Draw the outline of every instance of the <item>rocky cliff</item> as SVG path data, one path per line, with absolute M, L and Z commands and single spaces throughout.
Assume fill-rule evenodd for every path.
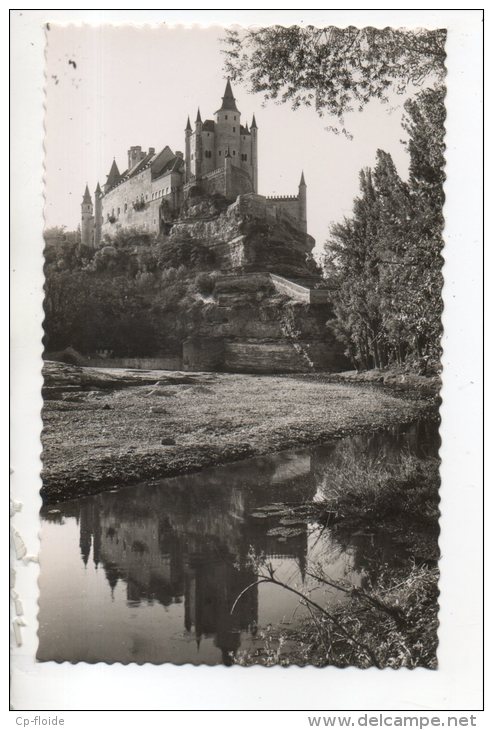
M 300 372 L 316 370 L 338 370 L 344 363 L 339 346 L 326 325 L 331 316 L 330 304 L 311 304 L 297 301 L 275 290 L 270 273 L 297 279 L 316 276 L 317 268 L 311 252 L 315 241 L 299 229 L 295 221 L 283 211 L 274 214 L 268 209 L 262 196 L 250 194 L 238 197 L 236 203 L 226 206 L 221 199 L 201 196 L 186 202 L 181 214 L 169 234 L 169 241 L 193 240 L 207 246 L 215 253 L 216 271 L 210 274 L 209 291 L 201 299 L 200 317 L 196 311 L 193 332 L 183 343 L 183 366 L 190 370 L 204 369 L 249 372 Z
M 174 224 L 169 235 L 170 242 L 193 238 L 213 249 L 219 269 L 244 272 L 267 271 L 278 274 L 296 276 L 313 275 L 317 270 L 311 253 L 315 242 L 313 238 L 300 230 L 296 221 L 286 212 L 281 210 L 274 212 L 268 207 L 263 196 L 249 194 L 238 197 L 235 203 L 227 205 L 221 197 L 200 196 L 185 201 L 180 217 Z

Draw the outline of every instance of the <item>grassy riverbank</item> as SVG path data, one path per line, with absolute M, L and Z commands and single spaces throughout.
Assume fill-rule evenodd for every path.
M 430 411 L 430 403 L 424 399 L 404 399 L 382 389 L 363 385 L 328 382 L 321 376 L 268 376 L 216 373 L 177 373 L 162 371 L 101 370 L 46 362 L 43 417 L 43 497 L 46 502 L 54 502 L 144 480 L 199 470 L 205 467 L 318 442 L 349 434 L 415 420 Z
M 325 589 L 337 592 L 342 600 L 331 609 L 324 601 L 312 599 L 312 590 L 305 590 L 305 585 L 290 585 L 278 581 L 275 571 L 267 561 L 260 561 L 257 567 L 260 582 L 271 582 L 285 590 L 297 593 L 301 604 L 307 607 L 309 615 L 300 627 L 284 630 L 276 627 L 261 631 L 254 651 L 240 653 L 235 661 L 244 666 L 261 663 L 266 666 L 300 664 L 392 668 L 437 668 L 438 592 L 439 476 L 439 459 L 435 457 L 421 458 L 404 453 L 392 462 L 361 455 L 356 460 L 350 455 L 331 469 L 326 470 L 319 501 L 295 508 L 286 507 L 286 521 L 294 522 L 295 514 L 300 520 L 304 510 L 306 520 L 317 520 L 337 538 L 347 533 L 386 533 L 408 556 L 401 564 L 389 566 L 369 549 L 361 557 L 367 569 L 360 585 L 334 579 L 318 565 L 307 562 L 306 575 Z

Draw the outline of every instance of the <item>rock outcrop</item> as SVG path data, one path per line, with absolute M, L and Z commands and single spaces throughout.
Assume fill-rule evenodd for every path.
M 210 273 L 210 291 L 203 297 L 199 317 L 194 311 L 194 326 L 183 344 L 183 367 L 188 370 L 217 370 L 258 373 L 307 372 L 317 370 L 338 370 L 346 365 L 340 347 L 327 327 L 327 322 L 331 317 L 331 308 L 326 298 L 317 304 L 300 301 L 279 289 L 271 275 L 280 275 L 296 281 L 311 281 L 314 287 L 319 285 L 318 269 L 312 255 L 315 240 L 301 230 L 298 223 L 284 210 L 272 212 L 262 196 L 247 194 L 238 197 L 235 203 L 229 205 L 219 196 L 196 196 L 187 200 L 168 237 L 170 241 L 195 241 L 213 251 L 216 271 Z
M 316 266 L 311 253 L 315 242 L 313 238 L 300 230 L 299 225 L 288 213 L 282 210 L 274 212 L 267 206 L 263 196 L 248 194 L 239 197 L 233 204 L 226 206 L 223 199 L 203 196 L 187 200 L 184 205 L 180 217 L 174 224 L 169 235 L 170 241 L 194 238 L 214 250 L 218 269 L 239 272 L 259 272 L 266 271 L 288 276 L 303 276 L 316 274 Z

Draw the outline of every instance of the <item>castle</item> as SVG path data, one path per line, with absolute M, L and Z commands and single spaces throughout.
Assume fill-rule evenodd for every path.
M 167 235 L 177 217 L 184 201 L 193 194 L 218 194 L 233 203 L 239 195 L 254 194 L 270 214 L 286 213 L 303 233 L 307 233 L 306 184 L 302 173 L 297 195 L 268 197 L 258 196 L 258 129 L 254 115 L 250 126 L 241 124 L 241 116 L 228 79 L 220 108 L 215 112 L 214 119 L 202 121 L 199 109 L 193 130 L 188 117 L 185 132 L 185 155 L 179 151 L 173 152 L 168 145 L 157 153 L 152 147 L 146 152 L 139 146 L 132 146 L 128 151 L 127 169 L 121 174 L 114 159 L 102 190 L 98 182 L 94 196 L 94 205 L 87 184 L 81 206 L 81 244 L 98 249 L 106 236 L 110 238 L 120 229 L 136 229 L 157 235 Z

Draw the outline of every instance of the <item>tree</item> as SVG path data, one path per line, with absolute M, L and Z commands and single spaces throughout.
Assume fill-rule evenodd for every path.
M 413 212 L 411 234 L 415 264 L 413 287 L 414 299 L 410 316 L 415 337 L 415 348 L 419 357 L 438 360 L 441 354 L 440 339 L 442 331 L 441 316 L 443 307 L 441 293 L 443 284 L 442 267 L 443 230 L 444 222 L 443 214 L 445 170 L 445 90 L 443 86 L 433 89 L 424 89 L 417 97 L 406 102 L 403 125 L 409 135 L 407 146 L 410 155 L 409 182 Z
M 245 30 L 225 30 L 225 71 L 235 80 L 245 84 L 250 93 L 263 93 L 265 99 L 291 103 L 293 110 L 303 106 L 313 106 L 320 116 L 327 113 L 337 118 L 341 124 L 346 113 L 362 109 L 373 97 L 385 102 L 390 89 L 402 94 L 410 84 L 420 86 L 426 78 L 428 83 L 441 83 L 445 73 L 445 29 L 428 30 L 424 29 L 414 30 L 388 28 L 382 29 L 370 27 L 359 29 L 352 26 L 346 28 L 302 26 L 285 27 L 277 25 Z
M 440 355 L 441 317 L 443 200 L 444 164 L 444 127 L 445 113 L 443 88 L 424 90 L 406 103 L 403 124 L 409 135 L 410 175 L 408 183 L 401 180 L 389 154 L 378 150 L 376 168 L 360 171 L 360 196 L 354 200 L 352 217 L 332 227 L 327 249 L 325 270 L 334 291 L 334 331 L 346 345 L 346 352 L 357 367 L 380 367 L 391 362 L 412 362 L 425 370 L 431 361 L 437 365 Z
M 406 185 L 400 180 L 391 157 L 388 153 L 378 150 L 375 170 L 365 169 L 360 172 L 360 185 L 361 195 L 354 200 L 353 217 L 333 226 L 331 230 L 331 239 L 327 248 L 326 275 L 335 289 L 334 308 L 335 316 L 334 327 L 341 340 L 346 343 L 346 353 L 357 367 L 384 367 L 392 357 L 398 360 L 402 357 L 401 331 L 397 292 L 399 287 L 403 238 L 409 216 L 409 193 Z

